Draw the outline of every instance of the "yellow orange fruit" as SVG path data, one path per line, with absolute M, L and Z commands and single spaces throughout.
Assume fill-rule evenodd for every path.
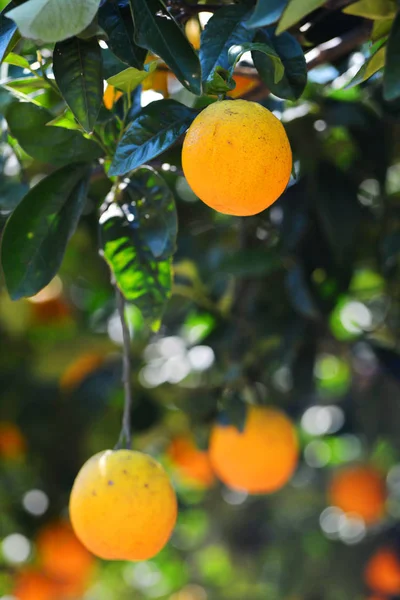
M 17 600 L 58 600 L 63 597 L 59 595 L 60 590 L 58 584 L 53 580 L 41 572 L 32 568 L 24 568 L 18 573 L 16 577 L 13 595 Z
M 244 429 L 242 433 L 232 425 L 225 426 L 220 424 L 214 426 L 211 435 L 209 453 L 212 466 L 216 474 L 227 486 L 254 494 L 275 492 L 284 486 L 293 474 L 298 462 L 298 442 L 294 426 L 288 417 L 281 411 L 277 409 L 258 406 L 249 407 Z
M 400 560 L 397 554 L 391 548 L 381 548 L 371 557 L 366 566 L 364 575 L 366 584 L 375 592 L 387 595 L 396 595 L 400 594 Z
M 272 113 L 258 103 L 241 100 L 226 100 L 216 102 L 210 105 L 199 114 L 188 129 L 182 148 L 182 163 L 184 174 L 194 193 L 209 206 L 222 213 L 240 216 L 247 216 L 261 212 L 273 203 L 284 191 L 290 178 L 292 167 L 292 155 L 290 145 L 283 125 Z
M 26 448 L 26 444 L 25 439 L 19 428 L 14 423 L 4 421 L 0 423 L 0 457 L 11 459 L 16 459 L 21 457 L 24 455 Z
M 103 95 L 103 102 L 105 106 L 108 110 L 111 110 L 114 105 L 118 100 L 118 99 L 122 97 L 123 93 L 115 88 L 115 87 L 111 85 L 107 85 L 106 89 Z
M 189 436 L 182 435 L 173 439 L 169 447 L 167 452 L 172 461 L 182 476 L 190 482 L 193 482 L 205 487 L 211 486 L 214 481 L 214 475 L 208 454 L 208 452 L 199 450 L 193 441 Z
M 70 391 L 78 387 L 85 378 L 101 366 L 104 361 L 104 356 L 94 352 L 89 353 L 85 353 L 81 355 L 67 367 L 60 380 L 60 387 L 65 391 Z
M 201 29 L 199 21 L 197 18 L 193 17 L 188 20 L 185 26 L 185 32 L 187 38 L 196 51 L 200 48 L 200 43 Z
M 331 504 L 338 507 L 346 513 L 356 513 L 368 524 L 374 523 L 380 520 L 384 513 L 386 497 L 386 489 L 384 480 L 379 471 L 372 467 L 367 465 L 358 465 L 346 468 L 334 474 L 331 480 L 328 490 L 328 499 Z
M 83 465 L 74 483 L 70 499 L 70 517 L 76 535 L 89 550 L 101 558 L 120 560 L 145 560 L 157 554 L 167 542 L 173 530 L 177 515 L 177 503 L 175 493 L 168 477 L 162 466 L 151 457 L 143 453 L 129 450 L 108 450 L 94 455 Z
M 233 76 L 233 80 L 236 82 L 236 87 L 227 94 L 230 97 L 235 99 L 249 92 L 255 88 L 259 83 L 256 78 L 238 74 Z
M 38 535 L 36 542 L 37 546 L 38 557 L 43 570 L 46 574 L 62 581 L 66 584 L 83 583 L 87 581 L 91 573 L 94 563 L 94 557 L 83 545 L 75 535 L 69 523 L 60 520 L 59 522 L 51 523 L 42 528 Z

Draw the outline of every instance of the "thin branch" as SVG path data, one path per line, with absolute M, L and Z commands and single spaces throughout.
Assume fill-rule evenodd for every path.
M 115 283 L 117 309 L 118 311 L 121 323 L 123 336 L 123 370 L 122 379 L 124 390 L 124 407 L 121 432 L 117 445 L 117 448 L 125 447 L 130 449 L 132 444 L 131 421 L 132 394 L 131 383 L 131 343 L 129 330 L 125 318 L 125 299 Z

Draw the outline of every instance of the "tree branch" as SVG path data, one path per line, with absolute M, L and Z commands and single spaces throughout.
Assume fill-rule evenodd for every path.
M 122 379 L 125 397 L 124 398 L 124 409 L 123 413 L 121 433 L 116 447 L 121 448 L 125 447 L 130 449 L 132 444 L 131 423 L 132 392 L 131 387 L 131 343 L 129 330 L 125 318 L 125 299 L 115 283 L 117 309 L 118 311 L 121 323 L 123 336 L 123 370 Z

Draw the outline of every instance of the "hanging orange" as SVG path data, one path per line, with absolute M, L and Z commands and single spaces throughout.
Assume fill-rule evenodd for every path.
M 365 568 L 365 581 L 371 590 L 377 593 L 381 593 L 385 595 L 396 595 L 400 594 L 400 557 L 390 548 L 380 548 L 370 559 Z
M 167 451 L 167 453 L 184 478 L 189 482 L 193 482 L 205 487 L 210 487 L 213 483 L 215 478 L 212 469 L 208 453 L 207 451 L 202 451 L 197 448 L 191 437 L 182 435 L 173 439 Z

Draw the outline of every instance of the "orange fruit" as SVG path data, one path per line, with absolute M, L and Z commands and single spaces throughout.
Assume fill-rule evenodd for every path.
M 387 595 L 395 595 L 400 594 L 400 560 L 396 553 L 391 548 L 381 548 L 371 557 L 366 566 L 364 575 L 366 584 L 375 592 Z
M 84 353 L 68 366 L 60 380 L 60 387 L 65 391 L 70 391 L 78 387 L 86 377 L 99 368 L 104 363 L 104 356 L 97 353 Z
M 47 325 L 64 321 L 70 318 L 71 314 L 71 310 L 67 303 L 62 298 L 56 297 L 43 302 L 32 303 L 31 305 L 32 319 L 35 324 L 40 325 Z
M 253 89 L 258 85 L 258 81 L 256 78 L 250 77 L 243 75 L 234 75 L 233 78 L 237 86 L 227 94 L 230 97 L 235 99 L 249 92 Z
M 240 216 L 254 215 L 262 211 L 275 202 L 285 189 L 290 178 L 292 167 L 292 155 L 290 145 L 283 125 L 272 113 L 258 103 L 241 100 L 226 100 L 213 103 L 203 110 L 195 119 L 189 128 L 183 143 L 182 154 L 183 171 L 189 185 L 197 196 L 210 207 L 222 213 Z
M 177 503 L 175 493 L 168 477 L 162 466 L 151 457 L 143 453 L 129 450 L 107 450 L 94 455 L 83 465 L 74 483 L 70 499 L 70 516 L 75 533 L 85 546 L 96 555 L 104 559 L 127 560 L 145 560 L 157 554 L 167 542 L 175 525 L 177 514 Z
M 331 480 L 328 490 L 328 499 L 331 504 L 341 509 L 346 513 L 356 513 L 368 524 L 374 523 L 380 520 L 384 513 L 386 497 L 386 490 L 385 483 L 380 473 L 372 467 L 368 466 L 357 466 L 359 465 L 346 468 L 334 474 Z
M 185 30 L 186 36 L 189 41 L 196 51 L 200 48 L 200 44 L 201 28 L 198 19 L 193 17 L 188 20 L 185 26 Z
M 3 421 L 5 422 L 0 422 L 0 457 L 8 459 L 18 459 L 24 455 L 26 448 L 26 444 L 25 439 L 19 428 L 13 423 Z
M 205 487 L 211 486 L 214 481 L 214 474 L 209 460 L 208 452 L 199 450 L 189 436 L 181 435 L 172 440 L 167 452 L 172 461 L 184 478 L 186 478 L 189 482 L 193 482 Z
M 115 89 L 115 87 L 111 85 L 107 85 L 106 89 L 103 95 L 103 102 L 105 106 L 108 110 L 112 109 L 114 105 L 123 94 L 121 91 Z
M 58 595 L 60 591 L 57 583 L 41 572 L 32 568 L 24 568 L 16 575 L 15 586 L 14 585 L 13 596 L 18 600 L 58 600 L 63 596 Z
M 275 492 L 286 484 L 295 470 L 298 460 L 298 442 L 294 426 L 288 417 L 278 409 L 258 406 L 250 406 L 248 412 L 243 433 L 231 425 L 226 426 L 218 424 L 214 425 L 211 435 L 209 453 L 212 466 L 216 474 L 227 486 L 254 494 Z
M 61 521 L 59 522 L 51 523 L 41 529 L 36 541 L 39 560 L 44 571 L 48 575 L 60 580 L 65 583 L 86 582 L 90 576 L 94 563 L 94 558 L 82 544 L 75 535 L 69 523 Z

